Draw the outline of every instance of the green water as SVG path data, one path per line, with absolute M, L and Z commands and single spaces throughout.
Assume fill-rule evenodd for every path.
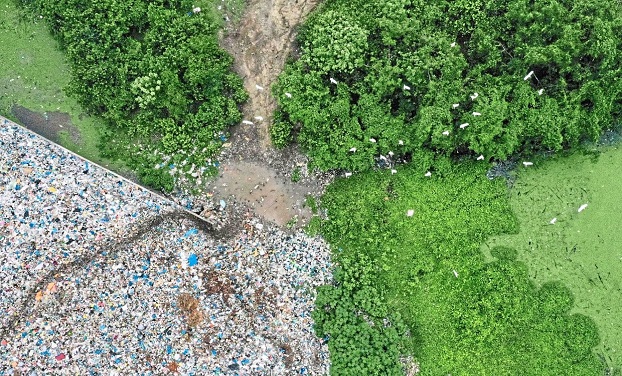
M 70 79 L 70 68 L 63 53 L 58 48 L 58 44 L 50 34 L 43 20 L 17 7 L 15 0 L 0 0 L 0 114 L 14 121 L 20 122 L 11 112 L 13 105 L 20 105 L 38 113 L 58 111 L 69 115 L 72 123 L 77 129 L 80 135 L 80 143 L 75 143 L 67 133 L 61 132 L 60 141 L 63 146 L 91 160 L 105 165 L 118 172 L 124 171 L 122 163 L 108 161 L 100 156 L 97 144 L 100 139 L 100 131 L 103 127 L 103 123 L 100 119 L 85 115 L 77 101 L 65 94 L 63 90 L 68 84 Z
M 531 167 L 520 167 L 516 181 L 510 191 L 512 205 L 520 224 L 519 234 L 492 237 L 483 247 L 484 253 L 490 258 L 489 249 L 495 245 L 506 245 L 517 249 L 520 259 L 528 265 L 530 276 L 538 285 L 550 280 L 560 280 L 573 291 L 575 299 L 575 312 L 587 315 L 594 319 L 599 329 L 602 344 L 595 351 L 601 355 L 609 366 L 622 367 L 622 178 L 622 147 L 612 147 L 602 150 L 598 157 L 578 154 L 567 157 L 560 157 L 538 163 Z M 577 211 L 582 204 L 588 205 L 582 212 Z M 553 218 L 557 218 L 556 224 L 549 224 Z

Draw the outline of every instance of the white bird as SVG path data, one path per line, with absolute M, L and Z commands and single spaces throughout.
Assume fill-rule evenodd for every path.
M 407 215 L 408 217 L 412 217 L 414 215 L 414 211 L 415 210 L 411 209 L 407 211 Z
M 544 91 L 543 87 L 542 89 L 538 90 L 538 94 L 541 95 L 542 95 Z
M 394 156 L 394 153 L 391 151 L 389 151 L 388 154 L 391 158 L 392 157 Z
M 348 178 L 353 175 L 352 174 L 351 172 L 346 172 L 345 175 L 346 178 Z
M 201 10 L 201 8 L 200 7 L 196 7 L 192 9 L 193 13 L 195 13 L 195 14 L 200 12 Z
M 452 109 L 455 109 L 459 107 L 459 104 L 458 103 L 454 103 L 453 105 L 452 103 Z
M 337 84 L 338 83 L 335 79 L 331 77 L 330 80 L 331 83 L 333 84 Z
M 531 78 L 531 77 L 534 73 L 534 71 L 530 71 L 524 78 L 525 81 Z
M 261 86 L 256 84 L 255 86 L 258 91 L 262 91 L 265 89 Z
M 484 156 L 483 155 L 479 155 L 481 156 L 477 157 L 478 162 L 480 160 L 484 160 Z
M 356 152 L 357 148 L 355 147 L 353 147 L 348 150 L 351 152 Z
M 263 117 L 261 116 L 256 116 L 253 118 L 259 121 L 263 121 Z
M 391 169 L 391 174 L 393 174 L 397 173 L 397 170 L 393 169 Z
M 474 100 L 480 95 L 476 92 L 474 92 L 471 96 L 470 94 L 470 98 L 473 100 Z
M 578 212 L 582 212 L 586 207 L 587 209 L 588 204 L 584 204 L 582 205 L 578 208 Z
M 469 123 L 464 123 L 459 126 L 461 130 L 462 129 L 463 129 L 469 126 Z
M 457 271 L 455 270 L 453 270 L 453 275 L 454 273 L 455 278 L 458 278 L 458 274 L 459 275 Z
M 449 136 L 449 133 L 451 133 L 447 130 L 441 133 L 445 136 Z
M 556 216 L 555 218 L 552 219 L 549 223 L 551 224 L 555 224 L 557 220 Z
M 451 48 L 452 46 L 452 48 L 456 46 L 456 42 L 452 42 L 450 45 Z
M 285 94 L 288 98 L 292 98 L 292 94 L 288 92 L 285 93 Z
M 431 177 L 432 173 L 429 171 L 423 176 L 427 177 Z
M 253 125 L 255 124 L 251 121 L 247 120 L 243 120 L 242 123 L 248 125 Z
M 411 90 L 411 88 L 409 86 L 405 85 L 403 85 L 403 90 Z
M 404 144 L 403 140 L 399 140 L 398 143 L 400 145 L 404 145 Z
M 473 112 L 472 115 L 475 116 L 481 116 L 481 113 L 477 112 Z
M 526 161 L 524 162 L 523 163 L 523 164 L 525 167 L 530 166 L 534 165 L 532 164 L 534 163 Z
M 369 141 L 373 143 L 376 143 L 377 142 L 376 139 L 372 138 L 370 138 Z

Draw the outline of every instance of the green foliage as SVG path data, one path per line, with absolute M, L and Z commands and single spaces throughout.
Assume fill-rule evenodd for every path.
M 296 167 L 292 172 L 291 177 L 291 181 L 295 183 L 299 182 L 301 179 L 301 169 L 298 167 Z
M 423 177 L 425 170 L 413 164 L 398 170 L 398 174 L 371 172 L 356 174 L 347 179 L 339 179 L 328 188 L 321 205 L 327 211 L 328 219 L 321 223 L 320 231 L 335 249 L 343 249 L 336 256 L 338 260 L 360 257 L 370 272 L 368 285 L 385 300 L 389 312 L 398 313 L 412 334 L 412 341 L 404 342 L 396 338 L 397 344 L 404 344 L 399 354 L 411 353 L 420 364 L 421 375 L 600 375 L 604 365 L 592 354 L 592 348 L 599 342 L 597 330 L 592 320 L 584 316 L 568 314 L 574 303 L 571 292 L 561 283 L 548 283 L 538 289 L 529 279 L 526 266 L 517 260 L 515 250 L 498 247 L 492 253 L 498 260 L 486 263 L 479 249 L 481 244 L 491 235 L 517 231 L 517 224 L 509 205 L 504 181 L 486 179 L 486 166 L 469 162 L 457 165 L 448 164 L 446 157 L 432 163 L 443 167 L 429 178 Z M 336 346 L 331 348 L 331 359 L 342 359 L 359 350 Z M 356 326 L 359 331 L 367 330 L 364 323 L 341 321 Z M 335 301 L 350 299 L 347 294 L 334 296 Z M 321 311 L 324 301 L 320 301 L 316 310 Z M 407 216 L 408 210 L 415 210 L 412 217 Z M 361 349 L 368 349 L 367 344 L 361 344 Z
M 315 167 L 322 169 L 339 168 L 362 171 L 374 166 L 374 156 L 391 152 L 405 156 L 424 150 L 447 156 L 483 154 L 488 160 L 505 159 L 514 154 L 568 148 L 587 140 L 594 140 L 622 114 L 622 39 L 621 4 L 598 0 L 563 1 L 559 0 L 498 0 L 456 1 L 437 0 L 429 2 L 405 0 L 329 0 L 323 4 L 301 29 L 298 39 L 301 50 L 301 58 L 288 64 L 275 89 L 283 117 L 289 126 L 280 123 L 278 129 L 289 137 L 291 129 L 300 129 L 296 141 L 307 151 Z M 470 123 L 462 130 L 459 124 Z
M 312 314 L 315 324 L 315 330 L 318 336 L 328 338 L 328 343 L 331 354 L 331 367 L 330 371 L 332 375 L 403 375 L 402 368 L 398 361 L 406 329 L 398 315 L 390 314 L 381 292 L 372 284 L 376 281 L 373 261 L 361 253 L 350 256 L 339 257 L 339 265 L 334 275 L 334 284 L 318 288 L 316 307 Z
M 314 196 L 310 195 L 307 195 L 305 201 L 305 206 L 309 207 L 311 210 L 313 215 L 318 213 L 318 205 L 316 200 Z
M 151 155 L 161 155 L 159 163 L 178 154 L 183 154 L 188 167 L 194 164 L 205 168 L 209 167 L 209 161 L 218 151 L 227 128 L 242 119 L 238 106 L 248 97 L 243 89 L 242 80 L 231 72 L 232 57 L 219 47 L 217 38 L 218 24 L 214 13 L 209 11 L 192 13 L 193 3 L 187 0 L 159 1 L 134 0 L 126 1 L 106 0 L 88 4 L 78 0 L 31 0 L 23 2 L 46 21 L 65 52 L 71 65 L 72 79 L 67 89 L 89 113 L 103 117 L 109 126 L 102 143 L 102 153 L 110 158 L 120 158 L 128 165 L 136 169 L 145 184 L 172 188 L 170 179 L 165 172 L 148 170 L 156 168 Z
M 284 114 L 280 111 L 276 111 L 274 118 L 269 130 L 272 142 L 277 149 L 280 149 L 285 147 L 291 143 L 293 139 L 293 128 L 291 122 L 284 119 Z
M 165 170 L 155 169 L 151 166 L 144 166 L 146 167 L 138 168 L 137 172 L 139 179 L 146 185 L 154 189 L 169 192 L 174 189 L 174 179 L 172 175 Z
M 346 18 L 344 14 L 328 10 L 330 11 L 318 13 L 314 19 L 299 37 L 300 43 L 303 50 L 302 60 L 310 67 L 322 73 L 328 73 L 334 71 L 340 71 L 351 73 L 365 64 L 367 45 L 368 31 L 357 24 L 355 20 Z

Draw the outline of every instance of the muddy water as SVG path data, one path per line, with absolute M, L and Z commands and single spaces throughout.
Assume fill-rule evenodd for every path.
M 291 51 L 296 36 L 295 31 L 320 0 L 249 0 L 239 23 L 228 29 L 221 41 L 222 46 L 234 57 L 234 69 L 244 80 L 244 85 L 250 96 L 243 108 L 244 119 L 255 122 L 252 126 L 242 124 L 231 128 L 231 147 L 227 152 L 228 156 L 221 160 L 221 174 L 213 188 L 218 197 L 234 196 L 242 201 L 249 203 L 257 214 L 280 225 L 284 225 L 296 215 L 302 218 L 298 225 L 305 224 L 311 214 L 302 206 L 308 193 L 319 197 L 329 180 L 319 178 L 307 179 L 306 183 L 292 183 L 290 176 L 295 167 L 305 164 L 306 158 L 293 147 L 283 151 L 272 148 L 268 132 L 276 105 L 275 99 L 271 93 L 271 87 L 276 81 Z
M 219 197 L 233 197 L 246 203 L 253 209 L 255 213 L 267 220 L 272 221 L 280 225 L 284 225 L 295 216 L 299 217 L 301 222 L 310 216 L 310 211 L 303 207 L 305 198 L 304 185 L 288 183 L 273 170 L 255 163 L 242 161 L 230 164 L 222 168 L 220 176 L 213 185 L 213 192 Z

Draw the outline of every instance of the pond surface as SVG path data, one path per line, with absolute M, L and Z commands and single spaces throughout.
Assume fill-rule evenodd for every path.
M 547 281 L 560 280 L 573 291 L 575 299 L 574 312 L 588 315 L 594 319 L 599 329 L 602 344 L 595 350 L 609 366 L 622 367 L 622 268 L 622 148 L 612 146 L 601 150 L 600 155 L 583 155 L 578 153 L 567 157 L 557 157 L 528 168 L 520 168 L 515 182 L 510 191 L 511 204 L 520 224 L 519 234 L 493 237 L 483 247 L 484 253 L 490 258 L 489 249 L 496 245 L 510 246 L 518 251 L 519 259 L 527 264 L 531 277 L 538 286 Z

